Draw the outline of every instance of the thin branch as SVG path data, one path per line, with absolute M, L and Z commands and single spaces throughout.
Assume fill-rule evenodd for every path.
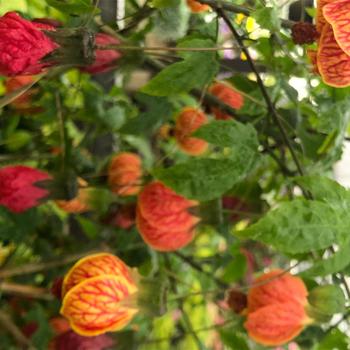
M 53 295 L 49 293 L 47 289 L 38 287 L 19 284 L 15 283 L 5 282 L 0 282 L 0 292 L 4 294 L 8 294 L 27 297 L 32 298 L 46 300 L 52 300 L 54 299 Z
M 36 263 L 32 263 L 26 264 L 22 266 L 9 268 L 0 269 L 0 279 L 27 274 L 30 274 L 39 272 L 66 265 L 76 261 L 85 256 L 96 253 L 101 252 L 101 249 L 95 249 L 97 250 L 86 251 L 88 252 L 79 253 L 61 257 L 61 258 L 55 260 Z
M 280 117 L 277 112 L 272 102 L 265 86 L 252 58 L 248 50 L 244 45 L 243 41 L 231 22 L 231 21 L 223 9 L 218 5 L 216 5 L 216 10 L 218 14 L 222 18 L 229 28 L 238 44 L 245 55 L 250 66 L 257 79 L 257 83 L 261 91 L 269 111 L 271 114 L 273 119 L 281 133 L 283 139 L 291 154 L 291 155 L 300 175 L 304 175 L 304 171 L 302 166 L 294 150 L 286 132 L 281 122 Z
M 211 0 L 198 0 L 200 3 L 205 4 L 211 6 L 215 11 L 219 8 L 229 12 L 238 13 L 245 14 L 243 15 L 250 16 L 253 10 L 252 10 L 246 7 L 241 6 L 230 3 L 225 1 Z M 286 28 L 292 28 L 292 27 L 295 23 L 296 22 L 284 19 L 280 19 L 281 23 L 282 26 Z
M 11 318 L 7 313 L 1 310 L 0 311 L 0 324 L 1 328 L 5 330 L 12 335 L 16 342 L 20 347 L 22 350 L 22 348 L 30 350 L 35 350 L 36 348 L 32 346 L 30 340 L 26 337 L 24 335 Z

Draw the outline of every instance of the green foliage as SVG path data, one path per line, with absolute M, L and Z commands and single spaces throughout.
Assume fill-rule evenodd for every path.
M 150 95 L 159 96 L 169 96 L 181 93 L 187 92 L 193 89 L 202 87 L 210 82 L 218 71 L 218 64 L 216 60 L 216 53 L 211 51 L 203 52 L 194 52 L 190 53 L 180 54 L 183 58 L 183 61 L 172 64 L 164 69 L 142 88 L 142 92 Z M 210 40 L 198 39 L 190 39 L 182 42 L 179 46 L 179 48 L 198 48 L 213 47 L 214 43 Z
M 331 206 L 319 201 L 312 201 L 301 199 L 283 203 L 276 209 L 271 211 L 256 223 L 251 226 L 240 234 L 242 237 L 255 239 L 272 246 L 276 249 L 281 252 L 293 254 L 304 253 L 326 248 L 335 243 L 343 243 L 347 236 L 347 228 L 349 224 L 344 216 Z

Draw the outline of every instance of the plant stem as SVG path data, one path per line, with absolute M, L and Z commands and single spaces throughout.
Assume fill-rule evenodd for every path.
M 233 4 L 225 1 L 211 0 L 198 0 L 200 3 L 205 4 L 211 6 L 215 11 L 219 8 L 229 12 L 238 13 L 245 14 L 243 15 L 249 16 L 253 10 L 249 9 L 249 8 Z M 286 28 L 291 28 L 295 23 L 296 22 L 284 19 L 280 19 L 281 23 L 282 26 Z

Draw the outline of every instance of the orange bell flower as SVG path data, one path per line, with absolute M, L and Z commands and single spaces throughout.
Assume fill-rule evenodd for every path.
M 277 269 L 264 274 L 254 281 L 254 286 L 249 290 L 247 300 L 247 320 L 244 325 L 247 330 L 250 337 L 258 343 L 270 346 L 275 346 L 284 344 L 296 337 L 304 328 L 304 327 L 312 322 L 306 312 L 308 291 L 301 279 L 281 270 Z
M 154 249 L 161 251 L 173 251 L 181 248 L 189 244 L 194 237 L 195 229 L 195 225 L 201 220 L 195 216 L 190 214 L 187 209 L 196 205 L 198 202 L 189 200 L 175 193 L 175 192 L 158 181 L 155 181 L 145 186 L 138 199 L 136 219 L 136 223 L 139 231 L 144 241 Z
M 320 35 L 318 46 L 317 54 L 315 59 L 315 52 L 311 52 L 311 59 L 314 66 L 314 70 L 318 70 L 324 82 L 328 85 L 335 87 L 343 87 L 350 86 L 350 41 L 349 36 L 350 20 L 348 15 L 350 10 L 350 0 L 318 0 L 317 8 L 316 27 Z
M 63 282 L 62 291 L 63 302 L 60 312 L 63 316 L 67 318 L 72 329 L 77 333 L 84 336 L 94 336 L 111 331 L 116 331 L 121 329 L 126 326 L 138 311 L 135 300 L 138 290 L 136 279 L 130 268 L 122 261 L 117 257 L 108 253 L 100 253 L 98 254 L 90 255 L 78 261 L 70 270 L 66 275 Z
M 241 109 L 244 103 L 244 99 L 242 95 L 231 86 L 226 83 L 220 82 L 214 84 L 210 87 L 209 92 L 220 100 L 224 103 L 237 110 Z M 222 111 L 218 107 L 213 107 L 212 112 L 215 116 L 216 119 L 221 120 L 225 120 L 232 119 L 230 115 Z
M 194 156 L 202 154 L 208 149 L 208 143 L 205 141 L 195 137 L 189 136 L 200 127 L 208 122 L 208 119 L 205 114 L 201 111 L 195 108 L 191 107 L 185 107 L 181 112 L 177 118 L 176 122 L 175 131 L 175 138 L 180 148 L 186 153 Z
M 135 195 L 139 192 L 141 188 L 140 184 L 142 175 L 142 162 L 140 157 L 136 154 L 128 152 L 123 152 L 113 157 L 110 163 L 108 171 L 108 180 L 110 187 L 112 191 L 120 196 L 128 196 Z

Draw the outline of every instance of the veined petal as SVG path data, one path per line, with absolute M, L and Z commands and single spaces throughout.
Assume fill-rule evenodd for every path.
M 321 75 L 324 82 L 330 86 L 339 87 L 343 87 L 350 86 L 350 58 L 339 46 L 334 36 L 333 30 L 330 24 L 326 23 L 323 28 L 319 44 L 318 52 L 317 57 L 317 64 Z
M 330 23 L 333 29 L 334 35 L 337 42 L 340 47 L 346 54 L 350 56 L 350 4 L 350 0 L 337 0 L 337 1 L 329 3 L 323 7 L 323 15 L 326 20 Z
M 327 22 L 323 14 L 323 7 L 330 3 L 337 2 L 337 0 L 317 0 L 317 5 L 316 24 L 317 32 L 322 33 L 323 27 Z
M 70 270 L 66 275 L 63 282 L 62 289 L 62 296 L 64 296 L 70 289 L 79 284 L 84 280 L 89 278 L 103 275 L 107 275 L 124 276 L 129 282 L 134 284 L 133 280 L 132 280 L 128 266 L 121 260 L 117 257 L 111 254 L 107 253 L 99 253 L 97 254 L 93 254 L 79 260 Z
M 131 305 L 132 295 L 137 292 L 137 287 L 122 276 L 106 275 L 90 278 L 80 283 L 68 291 L 64 298 L 60 313 L 68 319 L 73 330 L 80 335 L 89 336 L 95 336 L 110 331 L 116 331 L 124 327 L 138 311 L 136 307 Z

